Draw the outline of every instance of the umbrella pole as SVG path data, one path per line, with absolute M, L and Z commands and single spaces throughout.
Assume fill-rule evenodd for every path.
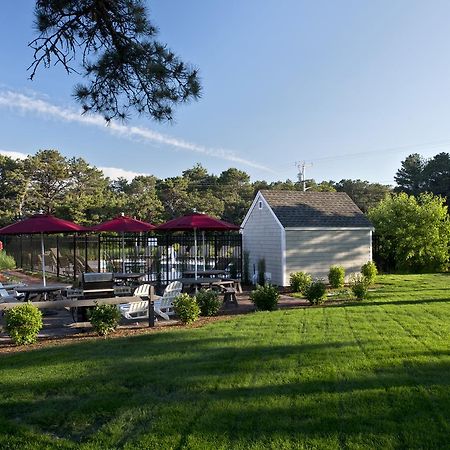
M 44 236 L 42 232 L 41 233 L 41 255 L 42 271 L 43 283 L 45 287 L 46 285 L 45 266 L 45 259 L 44 261 L 45 255 L 44 240 Z
M 125 273 L 125 245 L 124 236 L 124 232 L 122 232 L 122 272 Z
M 203 271 L 206 271 L 206 256 L 205 239 L 205 232 L 203 229 L 202 234 L 202 240 L 203 258 Z
M 195 269 L 195 279 L 196 281 L 198 277 L 197 260 L 197 237 L 196 228 L 194 228 L 194 249 L 195 253 L 194 257 Z

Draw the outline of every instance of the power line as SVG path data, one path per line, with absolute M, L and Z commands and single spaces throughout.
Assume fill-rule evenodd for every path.
M 419 149 L 423 147 L 428 148 L 438 148 L 444 146 L 450 146 L 450 140 L 446 140 L 442 141 L 437 141 L 425 143 L 408 145 L 401 146 L 395 147 L 390 147 L 382 149 L 369 150 L 360 152 L 350 153 L 345 154 L 333 155 L 317 158 L 312 159 L 312 161 L 321 161 L 334 159 L 346 157 L 347 158 L 365 156 L 371 154 L 378 154 L 382 153 L 408 150 Z
M 308 159 L 313 162 L 318 161 L 324 161 L 336 159 L 347 158 L 359 157 L 374 154 L 378 154 L 408 150 L 420 150 L 421 148 L 428 149 L 443 147 L 450 147 L 450 139 L 446 139 L 446 140 L 426 142 L 418 144 L 409 144 L 401 146 L 389 147 L 378 149 L 349 153 L 342 153 L 316 158 Z M 290 166 L 292 163 L 284 165 L 277 166 L 281 168 Z

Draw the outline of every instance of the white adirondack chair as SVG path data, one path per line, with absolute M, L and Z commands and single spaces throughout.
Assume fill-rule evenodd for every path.
M 142 284 L 136 288 L 133 294 L 135 296 L 143 297 L 147 297 L 148 298 L 150 294 L 150 289 L 151 285 L 149 284 Z
M 128 307 L 125 309 L 119 308 L 121 313 L 126 319 L 133 320 L 139 319 L 148 318 L 148 301 L 140 301 L 136 302 L 133 302 L 125 305 Z M 119 305 L 120 307 L 123 305 Z
M 157 296 L 154 302 L 154 309 L 155 313 L 166 320 L 169 320 L 171 315 L 174 315 L 173 304 L 174 299 L 180 294 L 183 286 L 181 282 L 178 281 L 174 281 L 167 286 L 162 297 Z
M 148 301 L 142 300 L 144 301 L 128 303 L 119 305 L 119 310 L 122 315 L 127 319 L 137 319 L 144 318 L 148 317 Z M 150 292 L 150 284 L 142 284 L 135 289 L 133 296 L 138 297 L 145 298 L 149 298 Z

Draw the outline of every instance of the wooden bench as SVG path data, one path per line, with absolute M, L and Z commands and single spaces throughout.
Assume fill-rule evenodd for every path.
M 223 285 L 235 288 L 237 293 L 242 293 L 242 289 L 241 282 L 239 279 L 225 278 L 221 278 L 221 283 L 223 283 Z
M 223 290 L 224 296 L 223 303 L 225 307 L 229 304 L 233 304 L 236 308 L 238 305 L 236 294 L 236 289 L 231 287 L 228 287 Z

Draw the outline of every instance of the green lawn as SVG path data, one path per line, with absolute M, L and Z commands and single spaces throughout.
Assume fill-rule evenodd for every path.
M 193 329 L 178 329 L 130 338 L 91 341 L 0 356 L 0 449 L 31 449 L 39 448 L 114 449 L 121 448 L 162 449 L 269 449 L 331 449 L 450 448 L 450 275 L 380 276 L 378 289 L 363 303 L 332 307 L 286 310 L 269 313 L 255 313 Z

